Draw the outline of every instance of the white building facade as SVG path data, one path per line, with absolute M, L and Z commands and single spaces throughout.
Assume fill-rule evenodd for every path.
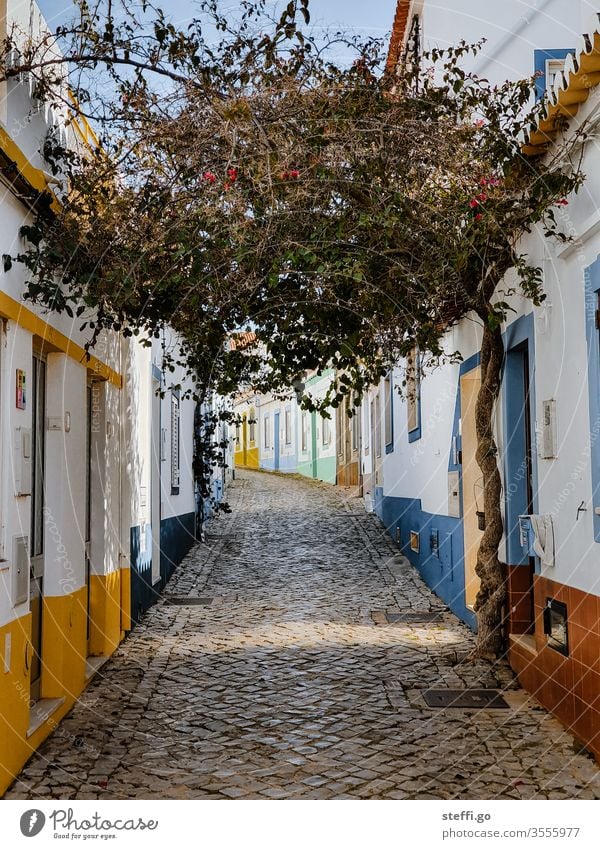
M 194 448 L 194 401 L 184 396 L 187 384 L 180 373 L 163 375 L 160 339 L 150 347 L 106 333 L 88 355 L 78 321 L 43 310 L 23 301 L 25 274 L 21 266 L 6 262 L 0 276 L 0 676 L 0 793 L 5 790 L 27 759 L 69 710 L 89 680 L 163 588 L 172 571 L 195 541 L 197 504 L 192 467 Z M 0 114 L 0 253 L 9 257 L 24 250 L 19 228 L 30 221 L 41 203 L 56 209 L 52 180 L 40 150 L 50 126 L 76 144 L 95 142 L 92 130 L 82 119 L 66 128 L 64 115 L 33 100 L 30 80 L 21 77 L 3 85 Z M 16 2 L 0 4 L 2 26 L 17 22 L 25 34 L 43 31 L 45 24 L 35 4 Z
M 600 184 L 597 146 L 590 141 L 583 151 L 584 187 L 562 213 L 562 226 L 574 239 L 564 246 L 532 233 L 519 248 L 543 272 L 546 300 L 539 309 L 523 298 L 513 297 L 511 318 L 502 329 L 506 351 L 500 399 L 494 417 L 502 484 L 505 533 L 500 555 L 507 565 L 507 600 L 505 628 L 510 662 L 524 685 L 600 758 L 600 443 L 600 355 L 598 311 L 600 304 Z M 467 624 L 477 627 L 473 608 L 479 584 L 474 568 L 483 518 L 482 476 L 476 461 L 474 406 L 480 382 L 479 362 L 480 328 L 471 315 L 447 331 L 446 350 L 461 352 L 462 362 L 441 367 L 418 377 L 405 362 L 369 394 L 368 405 L 375 413 L 375 434 L 381 448 L 362 455 L 362 469 L 370 498 L 388 530 L 427 582 Z M 550 109 L 569 103 L 573 123 L 600 120 L 600 34 L 588 4 L 562 1 L 530 3 L 523 18 L 523 4 L 425 3 L 399 3 L 390 57 L 397 62 L 417 30 L 423 47 L 489 38 L 480 56 L 471 63 L 477 72 L 495 81 L 530 75 L 545 54 L 542 74 L 558 71 L 550 90 Z M 413 396 L 402 399 L 394 389 L 407 377 L 413 381 Z M 589 25 L 587 37 L 576 36 L 574 27 Z M 538 138 L 534 132 L 527 150 L 534 153 Z M 553 54 L 564 70 L 550 63 Z

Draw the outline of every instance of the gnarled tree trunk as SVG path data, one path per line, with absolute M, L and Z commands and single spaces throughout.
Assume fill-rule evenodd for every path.
M 503 532 L 501 505 L 502 484 L 497 459 L 497 449 L 493 432 L 493 416 L 500 389 L 504 346 L 500 326 L 490 327 L 486 315 L 484 319 L 484 327 L 481 351 L 481 384 L 477 398 L 475 412 L 477 443 L 476 458 L 483 477 L 484 493 L 485 528 L 477 554 L 476 572 L 481 582 L 475 605 L 478 627 L 475 654 L 480 657 L 496 658 L 502 651 L 502 619 L 506 593 L 505 566 L 500 562 L 498 551 Z

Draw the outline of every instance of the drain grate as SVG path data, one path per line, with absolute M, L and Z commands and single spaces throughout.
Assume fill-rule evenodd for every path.
M 498 690 L 488 689 L 467 689 L 463 690 L 443 689 L 431 689 L 423 692 L 424 700 L 429 707 L 438 708 L 452 708 L 509 709 L 508 704 Z
M 169 605 L 180 606 L 208 606 L 212 604 L 213 598 L 211 597 L 185 597 L 167 596 L 165 599 L 165 603 Z
M 435 623 L 442 622 L 443 620 L 442 614 L 438 612 L 424 612 L 402 613 L 398 614 L 386 612 L 386 617 L 389 624 L 404 623 L 408 624 L 429 623 Z

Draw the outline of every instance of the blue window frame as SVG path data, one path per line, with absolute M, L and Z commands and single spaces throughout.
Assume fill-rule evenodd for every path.
M 392 370 L 390 370 L 384 379 L 384 422 L 385 448 L 386 454 L 392 453 L 394 449 L 394 433 L 393 410 L 393 397 L 394 387 Z
M 411 443 L 420 439 L 422 434 L 421 425 L 421 390 L 420 359 L 418 349 L 414 348 L 412 354 L 407 358 L 406 375 L 407 413 L 408 441 Z
M 542 99 L 546 92 L 548 84 L 547 73 L 547 63 L 553 60 L 565 60 L 568 55 L 576 51 L 572 48 L 570 49 L 538 49 L 534 50 L 534 73 L 538 75 L 535 82 L 536 100 Z

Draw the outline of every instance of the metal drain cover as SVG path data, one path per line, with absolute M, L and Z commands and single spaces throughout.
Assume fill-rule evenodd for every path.
M 165 603 L 169 605 L 182 606 L 208 606 L 212 604 L 213 598 L 211 597 L 185 597 L 167 596 L 165 599 Z
M 467 689 L 463 690 L 441 689 L 432 689 L 423 691 L 423 696 L 427 705 L 434 708 L 505 709 L 510 707 L 498 690 L 484 689 Z
M 408 624 L 429 623 L 443 622 L 442 614 L 438 612 L 414 612 L 412 613 L 402 613 L 398 614 L 392 613 L 386 613 L 386 617 L 389 624 L 404 623 Z

